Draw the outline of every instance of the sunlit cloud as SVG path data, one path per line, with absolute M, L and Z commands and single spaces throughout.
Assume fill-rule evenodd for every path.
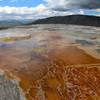
M 13 14 L 11 13 L 16 14 L 34 14 L 45 11 L 46 7 L 42 4 L 41 4 L 36 7 L 9 7 L 11 6 L 0 7 L 0 13 Z

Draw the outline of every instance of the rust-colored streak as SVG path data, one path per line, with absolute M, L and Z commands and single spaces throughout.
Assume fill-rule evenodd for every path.
M 90 55 L 89 55 L 86 53 L 84 53 L 86 52 L 76 47 L 69 47 L 71 46 L 67 47 L 61 48 L 52 49 L 49 53 L 50 58 L 53 60 L 54 60 L 55 63 L 62 66 L 63 65 L 65 65 L 70 64 L 68 65 L 73 64 L 87 64 L 100 63 L 100 60 L 98 59 L 96 59 Z

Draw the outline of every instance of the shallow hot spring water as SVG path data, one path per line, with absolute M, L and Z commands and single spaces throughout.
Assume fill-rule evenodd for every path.
M 100 45 L 100 28 L 95 27 L 91 27 L 66 25 L 62 25 L 58 24 L 60 25 L 38 25 L 18 27 L 8 29 L 0 31 L 0 72 L 3 72 L 3 76 L 7 77 L 7 80 L 16 80 L 18 89 L 17 91 L 15 88 L 12 90 L 20 94 L 16 96 L 16 93 L 12 95 L 10 94 L 12 97 L 9 96 L 7 100 L 13 100 L 14 96 L 16 99 L 14 100 L 25 100 L 23 99 L 30 100 L 100 100 Z M 3 96 L 5 93 L 5 99 L 6 97 L 7 92 L 4 88 L 4 94 L 0 94 L 0 100 L 5 100 Z

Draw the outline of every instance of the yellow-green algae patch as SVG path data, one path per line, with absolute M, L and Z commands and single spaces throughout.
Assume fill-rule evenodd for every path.
M 6 38 L 2 38 L 1 41 L 8 42 L 14 41 L 13 40 L 13 38 L 11 37 L 4 37 Z
M 6 37 L 0 38 L 0 41 L 7 42 L 17 41 L 21 40 L 30 39 L 31 37 L 30 33 L 29 35 L 27 35 L 23 36 L 25 35 L 21 36 L 10 37 Z

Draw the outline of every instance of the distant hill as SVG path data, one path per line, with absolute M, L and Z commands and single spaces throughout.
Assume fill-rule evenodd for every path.
M 0 22 L 0 26 L 3 27 L 9 26 L 7 27 L 12 26 L 21 25 L 22 23 L 20 21 L 14 20 L 1 20 Z
M 4 29 L 8 28 L 22 25 L 26 25 L 28 23 L 33 21 L 25 20 L 0 20 L 0 30 L 3 29 Z
M 31 23 L 28 24 L 66 24 L 79 25 L 91 26 L 95 26 L 100 27 L 100 17 L 85 15 L 70 15 L 68 16 L 56 16 L 43 19 L 40 19 L 35 21 Z

